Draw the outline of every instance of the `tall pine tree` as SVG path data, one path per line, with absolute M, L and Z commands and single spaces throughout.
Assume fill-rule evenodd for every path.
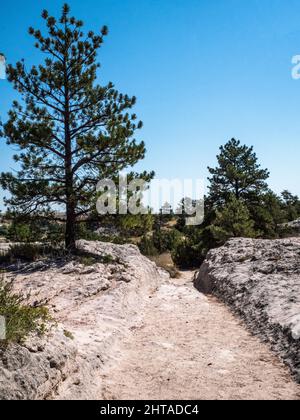
M 29 32 L 35 39 L 35 45 L 45 57 L 44 63 L 27 69 L 23 60 L 7 68 L 8 79 L 22 96 L 22 103 L 14 102 L 6 123 L 2 124 L 1 137 L 5 138 L 8 144 L 18 148 L 18 152 L 14 157 L 21 167 L 16 175 L 9 173 L 1 173 L 1 186 L 10 192 L 11 198 L 5 201 L 10 208 L 23 214 L 33 215 L 37 214 L 46 216 L 53 208 L 64 207 L 66 214 L 66 232 L 65 237 L 66 247 L 71 250 L 75 248 L 75 224 L 79 217 L 88 214 L 95 206 L 95 186 L 101 178 L 112 178 L 126 167 L 130 167 L 145 156 L 145 147 L 143 142 L 137 143 L 134 137 L 135 130 L 142 128 L 142 123 L 136 120 L 136 115 L 128 112 L 136 103 L 136 98 L 119 93 L 111 83 L 101 87 L 96 81 L 98 68 L 97 53 L 108 31 L 107 27 L 102 28 L 101 33 L 97 34 L 91 31 L 85 34 L 82 29 L 83 23 L 70 15 L 69 5 L 64 5 L 61 17 L 57 20 L 44 9 L 42 16 L 47 26 L 47 36 L 30 27 Z
M 265 181 L 269 178 L 269 173 L 267 169 L 262 169 L 258 163 L 257 157 L 252 148 L 241 144 L 241 142 L 235 139 L 231 139 L 225 146 L 221 146 L 220 153 L 217 157 L 218 163 L 218 167 L 214 168 L 207 168 L 212 176 L 209 180 L 210 184 L 209 189 L 210 193 L 208 199 L 214 205 L 221 206 L 228 202 L 233 194 L 236 199 L 252 200 L 256 199 L 258 195 L 267 191 L 268 187 Z

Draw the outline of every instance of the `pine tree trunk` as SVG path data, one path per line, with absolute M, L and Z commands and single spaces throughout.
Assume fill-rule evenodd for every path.
M 74 204 L 70 203 L 67 205 L 66 218 L 66 226 L 65 239 L 65 243 L 66 249 L 72 252 L 76 249 L 76 245 L 75 236 L 76 232 L 75 231 L 75 226 L 76 220 Z
M 67 141 L 68 146 L 66 155 L 65 164 L 65 168 L 66 174 L 65 178 L 66 184 L 66 224 L 65 241 L 65 245 L 68 250 L 72 252 L 76 249 L 75 237 L 76 233 L 75 229 L 76 219 L 76 206 L 74 192 L 71 157 L 70 143 Z
M 66 190 L 66 222 L 65 243 L 67 250 L 73 252 L 76 247 L 76 233 L 75 229 L 76 219 L 76 201 L 74 193 L 73 177 L 72 170 L 72 160 L 71 143 L 70 139 L 68 126 L 67 125 L 66 134 L 66 149 L 65 168 L 66 176 L 65 174 Z
M 66 221 L 65 244 L 67 251 L 74 252 L 76 248 L 76 233 L 75 229 L 76 217 L 76 201 L 74 193 L 74 183 L 72 163 L 72 144 L 70 132 L 70 120 L 69 87 L 69 82 L 67 68 L 67 54 L 68 48 L 66 44 L 65 48 L 64 69 L 65 106 L 64 120 L 65 142 L 65 177 L 66 199 Z M 66 24 L 65 29 L 66 31 Z

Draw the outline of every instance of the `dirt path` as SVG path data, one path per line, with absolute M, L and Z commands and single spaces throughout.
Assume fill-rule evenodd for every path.
M 259 340 L 248 333 L 243 325 L 229 311 L 225 306 L 213 298 L 208 298 L 196 291 L 191 284 L 192 272 L 182 274 L 181 279 L 162 285 L 154 295 L 150 296 L 141 320 L 131 331 L 118 350 L 113 361 L 102 374 L 101 380 L 102 384 L 101 399 L 193 399 L 197 400 L 216 399 L 300 399 L 300 387 L 293 382 L 287 370 Z

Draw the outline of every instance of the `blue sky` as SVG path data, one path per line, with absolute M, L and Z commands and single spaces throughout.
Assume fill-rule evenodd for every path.
M 207 165 L 214 165 L 219 146 L 234 136 L 245 143 L 254 146 L 262 164 L 271 171 L 270 185 L 277 193 L 286 188 L 300 195 L 299 170 L 300 144 L 300 80 L 296 81 L 291 77 L 292 57 L 300 53 L 300 0 L 69 0 L 74 16 L 84 20 L 86 28 L 95 30 L 107 23 L 110 31 L 99 57 L 102 67 L 98 77 L 100 82 L 114 81 L 119 91 L 138 96 L 136 111 L 145 125 L 138 138 L 145 140 L 148 152 L 144 161 L 138 165 L 139 169 L 155 170 L 159 178 L 203 178 L 207 176 Z M 10 63 L 23 58 L 30 64 L 38 62 L 40 58 L 27 31 L 28 26 L 41 26 L 40 11 L 45 8 L 55 15 L 60 9 L 63 2 L 55 0 L 2 1 L 0 28 L 0 52 L 4 52 Z M 4 119 L 10 104 L 17 96 L 7 81 L 0 80 L 0 116 Z M 12 151 L 0 141 L 0 171 L 7 170 L 14 167 L 11 157 Z

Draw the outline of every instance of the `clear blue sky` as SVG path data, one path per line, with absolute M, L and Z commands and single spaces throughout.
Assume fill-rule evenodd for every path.
M 119 90 L 138 97 L 136 112 L 146 125 L 139 136 L 146 141 L 148 152 L 145 160 L 139 165 L 139 169 L 154 169 L 158 177 L 198 178 L 207 176 L 206 165 L 214 165 L 218 147 L 232 137 L 238 138 L 245 143 L 254 146 L 262 164 L 271 171 L 270 185 L 277 193 L 286 188 L 300 195 L 299 177 L 300 173 L 300 80 L 296 81 L 291 78 L 292 56 L 300 53 L 300 0 L 69 0 L 74 16 L 83 19 L 87 29 L 95 30 L 106 23 L 111 31 L 100 54 L 102 69 L 98 75 L 101 82 L 113 81 Z M 40 26 L 40 12 L 44 7 L 56 15 L 63 2 L 56 0 L 17 0 L 1 2 L 0 52 L 4 52 L 10 63 L 23 58 L 29 63 L 36 63 L 40 59 L 32 45 L 32 39 L 27 33 L 28 26 Z M 11 102 L 17 95 L 6 81 L 0 80 L 0 114 L 3 120 Z M 12 153 L 2 142 L 0 146 L 0 171 L 13 167 L 10 157 Z

